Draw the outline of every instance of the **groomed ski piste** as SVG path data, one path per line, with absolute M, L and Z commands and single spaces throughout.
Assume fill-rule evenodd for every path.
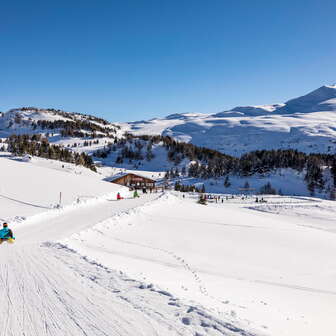
M 33 335 L 245 335 L 326 335 L 334 331 L 334 315 L 336 303 L 336 259 L 335 224 L 336 210 L 334 202 L 305 197 L 265 196 L 266 203 L 255 203 L 254 197 L 227 199 L 217 202 L 210 200 L 207 205 L 197 204 L 197 195 L 170 192 L 145 195 L 133 200 L 126 188 L 102 181 L 100 176 L 85 169 L 54 161 L 40 159 L 35 162 L 25 162 L 3 155 L 0 159 L 1 178 L 0 221 L 8 221 L 16 236 L 15 245 L 1 244 L 0 252 L 0 336 Z M 116 202 L 117 191 L 125 198 Z

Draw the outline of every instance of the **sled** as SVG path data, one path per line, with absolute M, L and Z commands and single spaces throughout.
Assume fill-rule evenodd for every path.
M 13 244 L 15 241 L 15 239 L 11 238 L 8 238 L 4 239 L 0 239 L 0 245 L 5 242 L 10 243 L 8 244 Z

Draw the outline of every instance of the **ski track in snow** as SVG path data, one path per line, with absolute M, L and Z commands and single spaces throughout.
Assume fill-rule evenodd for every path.
M 0 336 L 37 335 L 45 336 L 102 335 L 106 336 L 121 335 L 189 335 L 193 336 L 208 335 L 231 335 L 252 336 L 253 334 L 210 315 L 201 308 L 183 304 L 169 293 L 131 279 L 124 275 L 106 268 L 79 255 L 75 252 L 58 243 L 43 243 L 58 233 L 57 238 L 63 238 L 87 228 L 122 211 L 127 211 L 157 197 L 153 195 L 139 200 L 125 200 L 121 202 L 105 202 L 63 213 L 45 223 L 35 223 L 26 227 L 20 226 L 17 231 L 18 239 L 15 245 L 2 244 L 1 248 L 0 271 Z M 193 274 L 203 294 L 207 296 L 207 291 L 197 274 L 184 259 L 169 251 L 161 250 L 180 262 L 182 266 Z
M 50 251 L 45 251 L 37 247 L 34 251 L 22 249 L 10 257 L 7 265 L 2 265 L 0 278 L 1 288 L 1 296 L 6 298 L 0 309 L 1 315 L 6 317 L 1 325 L 2 336 L 17 335 L 157 335 L 160 328 L 154 325 L 153 321 L 134 309 L 101 286 L 96 285 L 93 277 L 88 274 L 79 274 L 68 269 L 61 260 L 56 260 Z M 143 330 L 137 329 L 140 321 Z M 85 271 L 90 271 L 87 265 Z

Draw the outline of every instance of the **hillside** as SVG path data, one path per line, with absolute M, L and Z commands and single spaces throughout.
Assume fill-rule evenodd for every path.
M 165 118 L 146 121 L 132 122 L 120 125 L 134 135 L 146 134 L 157 134 L 168 135 L 180 141 L 191 142 L 199 146 L 215 149 L 224 153 L 237 156 L 257 149 L 295 149 L 309 153 L 335 153 L 336 130 L 336 120 L 335 116 L 336 106 L 336 85 L 330 85 L 321 87 L 301 97 L 290 100 L 283 104 L 276 104 L 256 106 L 240 106 L 228 111 L 208 115 L 194 113 L 174 114 Z
M 0 117 L 0 170 L 2 174 L 0 189 L 1 222 L 8 222 L 16 237 L 14 245 L 2 241 L 0 265 L 0 316 L 0 328 L 4 335 L 94 335 L 249 336 L 282 336 L 327 334 L 333 327 L 335 299 L 334 258 L 336 247 L 334 241 L 336 213 L 333 202 L 306 196 L 336 199 L 336 158 L 331 148 L 324 153 L 307 153 L 292 149 L 260 150 L 232 155 L 162 135 L 134 135 L 123 132 L 128 127 L 115 125 L 95 117 L 50 110 L 26 108 L 7 112 Z M 303 105 L 304 97 L 293 103 L 253 107 L 239 107 L 215 117 L 197 114 L 172 115 L 161 122 L 171 126 L 177 121 L 181 127 L 194 119 L 203 121 L 242 118 L 302 118 L 307 120 L 316 113 L 333 115 L 333 111 L 290 113 L 288 106 Z M 138 172 L 184 192 L 140 193 L 140 198 L 133 198 L 128 188 L 107 182 L 111 176 L 126 170 Z M 307 100 L 316 105 L 320 96 L 324 106 L 333 101 L 319 91 Z M 205 206 L 197 203 L 200 193 L 208 192 Z M 122 194 L 123 200 L 116 201 L 118 191 Z
M 66 111 L 51 109 L 44 109 L 32 107 L 14 108 L 0 115 L 0 137 L 7 137 L 13 134 L 25 134 L 48 133 L 55 138 L 60 136 L 83 137 L 88 137 L 99 138 L 104 137 L 113 138 L 120 133 L 120 127 L 105 120 L 97 117 L 78 113 L 64 112 Z
M 25 162 L 18 158 L 12 157 L 4 153 L 0 155 L 1 187 L 0 188 L 0 197 L 1 219 L 11 222 L 20 222 L 31 216 L 47 212 L 51 213 L 59 207 L 67 207 L 78 206 L 84 203 L 97 201 L 100 199 L 116 199 L 117 192 L 121 192 L 124 196 L 128 196 L 128 189 L 123 187 L 102 181 L 100 176 L 88 169 L 70 164 L 64 164 L 58 161 L 35 158 L 29 162 Z
M 99 175 L 86 168 L 56 161 L 37 158 L 27 162 L 3 153 L 0 157 L 0 168 L 2 175 L 0 202 L 1 214 L 0 223 L 8 222 L 16 238 L 14 245 L 1 241 L 0 278 L 0 301 L 0 328 L 5 336 L 32 335 L 111 335 L 148 336 L 152 335 L 193 336 L 198 333 L 208 335 L 253 336 L 262 335 L 240 318 L 221 315 L 214 311 L 186 298 L 180 298 L 169 292 L 159 283 L 154 284 L 125 274 L 119 266 L 110 267 L 95 261 L 96 253 L 100 252 L 100 247 L 93 247 L 93 252 L 82 254 L 66 246 L 63 241 L 77 234 L 90 230 L 93 226 L 111 219 L 121 218 L 124 213 L 137 211 L 159 198 L 160 194 L 141 195 L 138 199 L 129 198 L 128 188 L 101 181 Z M 115 199 L 118 191 L 125 197 L 120 202 Z M 62 200 L 60 205 L 59 198 L 60 190 L 62 194 Z M 189 318 L 194 322 L 189 324 Z
M 336 183 L 336 163 L 334 159 L 336 138 L 336 85 L 324 86 L 305 95 L 280 104 L 253 106 L 238 106 L 231 110 L 209 115 L 196 113 L 174 114 L 162 119 L 129 123 L 114 124 L 97 117 L 51 109 L 41 109 L 30 107 L 10 110 L 0 116 L 0 150 L 7 150 L 17 155 L 29 154 L 72 164 L 81 165 L 96 171 L 95 163 L 104 166 L 98 170 L 105 178 L 124 170 L 146 171 L 160 179 L 169 178 L 171 185 L 177 181 L 184 186 L 205 185 L 207 191 L 237 193 L 247 181 L 256 193 L 268 183 L 275 187 L 271 190 L 285 194 L 314 195 L 334 198 Z
M 74 235 L 63 241 L 68 247 L 86 255 L 91 255 L 98 263 L 118 268 L 139 280 L 154 282 L 183 300 L 192 300 L 200 303 L 223 318 L 244 320 L 252 327 L 258 327 L 267 335 L 277 336 L 312 335 L 326 335 L 333 329 L 336 286 L 334 276 L 336 244 L 334 238 L 335 228 L 333 224 L 336 214 L 333 202 L 300 197 L 267 197 L 267 204 L 258 206 L 251 198 L 243 200 L 236 198 L 217 203 L 213 201 L 206 206 L 196 204 L 196 199 L 191 196 L 184 198 L 169 194 L 163 198 L 120 217 L 108 219 L 92 228 Z M 225 332 L 221 333 L 222 327 L 213 322 L 203 321 L 203 314 L 197 314 L 199 308 L 188 309 L 180 318 L 198 331 L 193 335 L 231 335 Z M 178 308 L 181 302 L 175 301 Z
M 108 145 L 92 153 L 94 159 L 99 161 L 104 167 L 97 169 L 106 174 L 108 171 L 107 167 L 114 167 L 115 171 L 128 169 L 129 170 L 149 171 L 158 178 L 160 183 L 179 184 L 174 188 L 183 191 L 195 190 L 194 185 L 199 191 L 204 184 L 206 191 L 220 193 L 240 193 L 246 182 L 254 193 L 262 192 L 266 193 L 265 186 L 269 193 L 278 193 L 288 195 L 314 195 L 325 198 L 334 198 L 336 183 L 336 161 L 334 155 L 328 154 L 308 154 L 294 150 L 261 150 L 244 154 L 239 158 L 221 153 L 217 151 L 187 143 L 176 141 L 169 137 L 163 136 L 137 136 L 127 135 L 126 137 Z
M 1 316 L 0 327 L 5 335 L 75 335 L 83 333 L 95 335 L 164 335 L 185 336 L 206 335 L 213 336 L 314 335 L 332 330 L 335 300 L 335 287 L 331 270 L 335 268 L 334 220 L 336 215 L 333 203 L 312 198 L 264 196 L 267 203 L 256 204 L 253 198 L 222 198 L 218 203 L 210 199 L 207 206 L 196 204 L 197 195 L 188 194 L 184 197 L 176 193 L 142 195 L 136 199 L 113 200 L 117 191 L 124 193 L 126 189 L 99 180 L 98 175 L 88 169 L 55 161 L 35 158 L 32 162 L 1 156 L 0 163 L 3 179 L 0 205 L 2 210 L 1 221 L 8 221 L 16 236 L 15 245 L 1 244 L 0 276 Z M 59 189 L 64 191 L 64 208 L 54 209 L 48 205 L 57 203 Z M 78 205 L 77 197 L 82 194 Z

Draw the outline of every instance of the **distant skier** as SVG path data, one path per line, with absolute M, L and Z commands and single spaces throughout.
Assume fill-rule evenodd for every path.
M 117 200 L 121 200 L 122 198 L 120 194 L 120 192 L 118 192 L 117 195 Z
M 140 197 L 137 190 L 135 190 L 133 194 L 134 199 L 135 198 L 139 198 Z
M 3 223 L 3 229 L 0 230 L 0 243 L 3 243 L 1 242 L 11 240 L 15 239 L 13 234 L 12 230 L 8 228 L 8 224 L 7 223 Z

